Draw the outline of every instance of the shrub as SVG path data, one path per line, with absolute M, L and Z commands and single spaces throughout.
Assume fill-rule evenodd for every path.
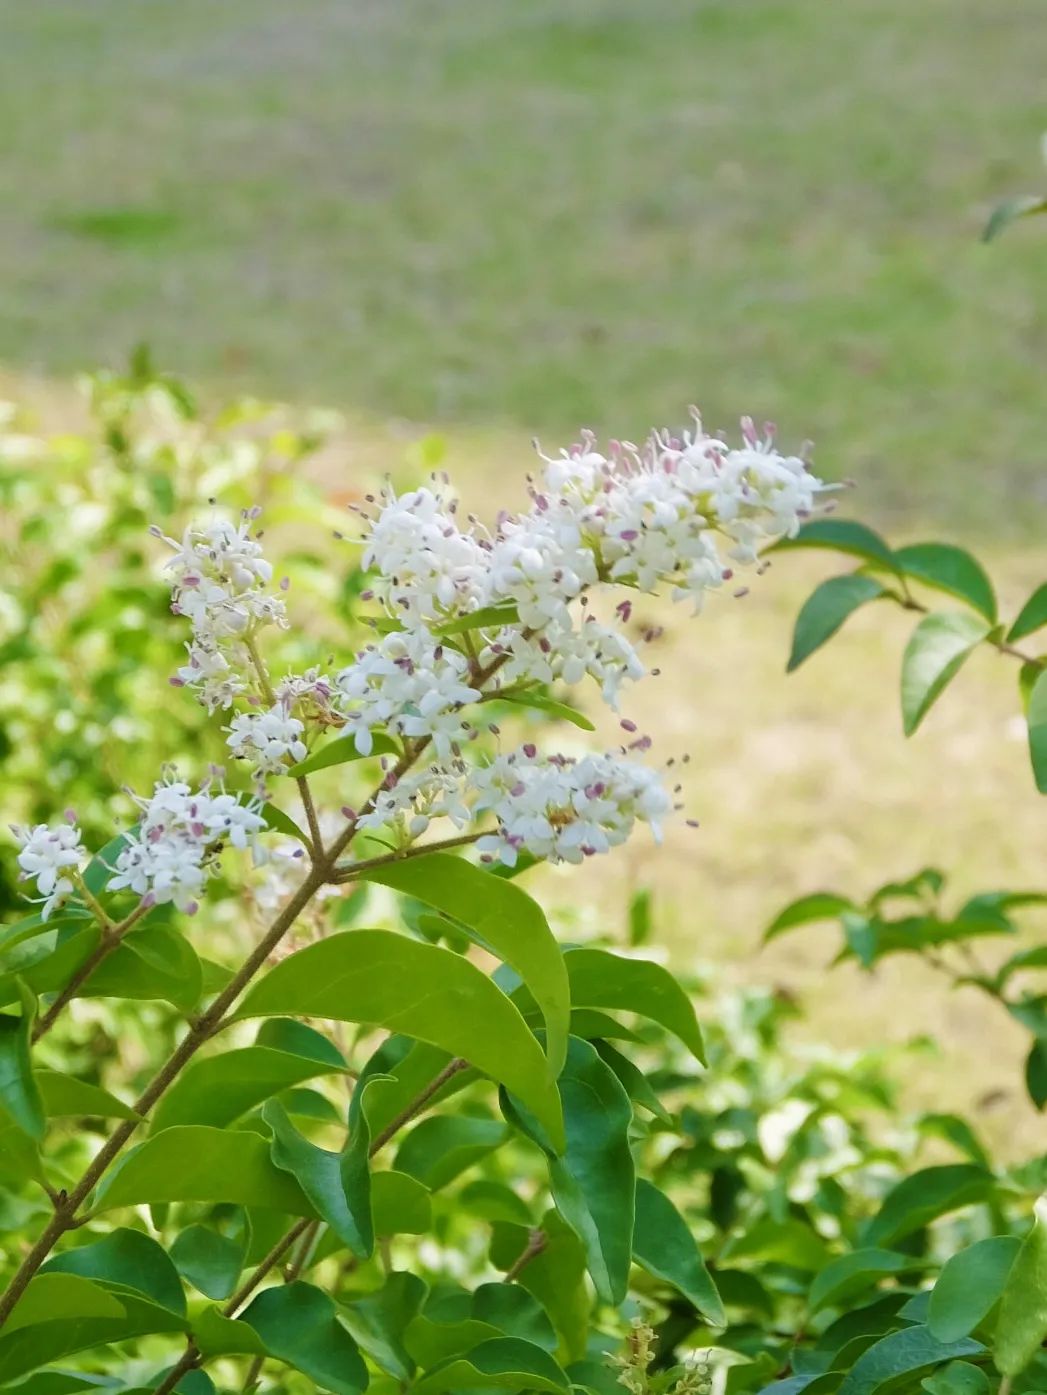
M 130 379 L 95 384 L 99 443 L 76 448 L 101 479 L 101 523 L 73 545 L 59 527 L 62 472 L 30 480 L 7 447 L 5 483 L 17 553 L 8 609 L 24 693 L 40 693 L 38 729 L 17 728 L 15 859 L 38 907 L 0 930 L 0 1152 L 7 1253 L 0 1313 L 0 1385 L 35 1395 L 68 1391 L 364 1390 L 721 1391 L 978 1393 L 1042 1381 L 1044 1222 L 1028 1223 L 1043 1168 L 999 1169 L 964 1119 L 938 1114 L 903 1122 L 882 1060 L 799 1050 L 780 1035 L 795 1006 L 775 995 L 710 996 L 664 966 L 650 945 L 647 903 L 633 905 L 633 944 L 561 943 L 517 878 L 537 861 L 583 862 L 680 812 L 628 716 L 616 751 L 548 747 L 554 730 L 593 726 L 566 698 L 586 681 L 614 708 L 645 670 L 627 630 L 631 592 L 665 591 L 695 606 L 777 538 L 857 550 L 863 566 L 802 615 L 793 657 L 809 654 L 860 600 L 889 595 L 912 608 L 911 577 L 960 591 L 975 616 L 930 646 L 915 720 L 956 669 L 957 639 L 1003 644 L 981 579 L 941 551 L 894 552 L 859 525 L 812 519 L 825 486 L 746 422 L 736 449 L 701 430 L 599 452 L 592 438 L 544 464 L 525 512 L 486 529 L 461 520 L 444 479 L 363 510 L 363 545 L 298 628 L 255 529 L 255 503 L 186 520 L 205 463 L 239 461 L 257 488 L 266 448 L 213 440 L 254 413 L 204 426 L 180 387 L 139 364 Z M 1015 908 L 1004 900 L 943 915 L 928 874 L 861 907 L 825 892 L 787 909 L 771 929 L 780 934 L 822 914 L 842 916 L 849 950 L 872 962 L 902 935 L 933 948 Z M 313 499 L 305 546 L 287 564 L 311 572 L 326 515 Z M 110 766 L 82 739 L 103 696 Z M 173 442 L 140 425 L 158 403 L 179 422 Z M 73 680 L 86 692 L 67 730 L 51 730 Z M 34 594 L 57 612 L 49 633 L 24 621 Z M 145 784 L 114 831 L 119 779 Z M 888 896 L 916 902 L 903 930 L 883 915 Z M 154 557 L 165 559 L 173 617 L 158 602 Z M 151 544 L 136 538 L 147 510 L 160 515 Z

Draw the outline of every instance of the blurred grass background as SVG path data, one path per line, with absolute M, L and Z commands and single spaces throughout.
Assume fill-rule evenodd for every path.
M 693 400 L 716 428 L 745 412 L 779 421 L 786 442 L 815 437 L 822 472 L 860 484 L 848 508 L 906 538 L 947 535 L 974 545 L 999 571 L 1012 601 L 1044 572 L 1038 542 L 1047 495 L 1042 432 L 1045 244 L 1035 223 L 987 249 L 977 234 L 997 198 L 1037 184 L 1047 14 L 1041 0 L 846 0 L 457 0 L 297 0 L 92 0 L 0 0 L 1 355 L 7 392 L 30 392 L 53 422 L 67 410 L 66 377 L 148 340 L 157 360 L 217 391 L 246 388 L 345 409 L 349 429 L 323 469 L 332 490 L 355 490 L 379 469 L 400 470 L 410 442 L 438 429 L 467 498 L 497 506 L 530 464 L 529 437 L 557 445 L 582 424 L 623 436 L 678 419 Z M 784 558 L 748 601 L 720 603 L 694 627 L 674 613 L 660 657 L 665 672 L 640 711 L 663 753 L 691 750 L 685 793 L 701 832 L 674 831 L 660 853 L 641 845 L 590 875 L 584 895 L 553 877 L 554 893 L 605 917 L 623 888 L 657 881 L 662 928 L 680 954 L 723 963 L 741 977 L 776 976 L 819 1002 L 819 1023 L 840 1045 L 941 1030 L 946 1053 L 920 1089 L 964 1095 L 1013 1076 L 1017 1036 L 966 998 L 932 990 L 910 965 L 861 981 L 822 974 L 829 941 L 799 938 L 754 961 L 757 932 L 784 900 L 822 885 L 857 891 L 931 861 L 951 870 L 961 891 L 1012 883 L 1044 886 L 1045 809 L 1027 775 L 1010 666 L 981 654 L 912 745 L 902 745 L 895 692 L 904 625 L 872 609 L 831 652 L 786 682 L 787 629 L 807 586 L 836 564 Z

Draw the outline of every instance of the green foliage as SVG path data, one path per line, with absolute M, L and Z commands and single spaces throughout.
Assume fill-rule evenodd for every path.
M 451 855 L 369 839 L 360 860 L 320 866 L 328 898 L 317 904 L 316 818 L 300 780 L 350 802 L 414 750 L 379 733 L 366 759 L 347 736 L 325 733 L 273 792 L 266 820 L 293 845 L 279 853 L 297 874 L 265 905 L 266 880 L 247 868 L 216 882 L 205 923 L 111 890 L 116 838 L 96 857 L 54 918 L 23 914 L 0 930 L 0 1151 L 10 1308 L 0 1332 L 0 1386 L 33 1395 L 95 1389 L 212 1395 L 246 1389 L 345 1394 L 482 1390 L 695 1395 L 714 1377 L 726 1394 L 999 1395 L 1004 1377 L 1029 1395 L 1047 1382 L 1044 1238 L 1033 1206 L 1047 1179 L 1043 1161 L 1001 1167 L 967 1118 L 937 1112 L 902 1120 L 887 1052 L 866 1057 L 797 1050 L 787 1034 L 798 1007 L 776 994 L 717 995 L 657 961 L 652 888 L 635 895 L 611 931 L 567 945 L 519 880 Z M 1047 993 L 1035 988 L 1047 951 L 1020 941 L 1024 917 L 1047 899 L 1037 892 L 985 892 L 952 905 L 943 873 L 928 867 L 865 896 L 815 890 L 780 911 L 768 940 L 834 922 L 842 958 L 873 972 L 887 956 L 916 955 L 990 997 L 1031 1036 L 1026 1083 L 1037 1106 L 1047 1101 Z M 822 648 L 860 604 L 881 599 L 922 613 L 902 666 L 905 729 L 914 730 L 980 643 L 1011 653 L 988 576 L 967 552 L 936 542 L 894 549 L 861 524 L 820 518 L 787 546 L 842 550 L 861 566 L 820 586 L 801 614 L 790 667 Z M 106 491 L 136 496 L 153 458 L 136 447 L 137 414 L 158 395 L 180 422 L 200 421 L 181 388 L 151 373 L 99 388 Z M 314 635 L 354 627 L 354 578 L 349 572 L 311 617 Z M 125 713 L 142 724 L 136 759 L 160 743 L 168 702 L 145 687 Z M 110 771 L 87 764 L 67 774 L 109 833 Z M 135 625 L 135 664 L 175 663 L 160 613 Z M 71 631 L 68 658 L 93 686 L 113 657 Z M 83 597 L 83 635 L 115 633 L 90 593 Z M 544 695 L 520 695 L 544 722 L 578 717 Z M 1027 639 L 1043 622 L 1035 596 L 1007 632 Z M 917 588 L 946 593 L 966 609 L 925 613 Z M 1041 724 L 1038 681 L 1026 686 L 1034 763 Z M 294 940 L 264 939 L 283 905 Z M 12 788 L 19 808 L 40 797 L 16 771 Z M 149 597 L 156 588 L 140 555 L 131 568 Z M 89 1052 L 76 1036 L 85 1020 L 101 1025 Z M 184 738 L 209 755 L 208 735 L 186 728 Z M 36 552 L 17 576 L 33 590 Z M 124 521 L 104 543 L 118 554 Z

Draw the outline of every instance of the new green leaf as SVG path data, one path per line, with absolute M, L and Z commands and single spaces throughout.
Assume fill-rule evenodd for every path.
M 901 693 L 904 731 L 909 736 L 917 729 L 927 712 L 973 651 L 989 632 L 990 624 L 982 618 L 963 612 L 942 612 L 925 616 L 917 626 L 907 645 L 902 662 Z

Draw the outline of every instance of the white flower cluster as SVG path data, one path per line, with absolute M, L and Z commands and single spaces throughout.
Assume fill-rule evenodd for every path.
M 249 530 L 252 515 L 246 515 L 238 525 L 220 520 L 187 528 L 180 542 L 155 529 L 151 530 L 175 551 L 167 566 L 173 572 L 172 610 L 190 620 L 193 638 L 188 647 L 188 661 L 172 680 L 178 685 L 196 687 L 200 699 L 210 711 L 231 706 L 236 696 L 246 689 L 247 656 L 242 642 L 252 631 L 267 624 L 286 624 L 284 601 L 266 590 L 273 570 Z
M 74 891 L 74 883 L 67 874 L 72 868 L 78 868 L 86 853 L 81 841 L 80 830 L 74 823 L 59 825 L 12 826 L 12 831 L 21 846 L 17 859 L 22 880 L 34 879 L 42 902 L 41 915 L 45 921 Z
M 755 563 L 763 541 L 794 533 L 825 489 L 801 457 L 780 454 L 770 427 L 760 436 L 747 418 L 737 448 L 705 433 L 695 413 L 693 429 L 678 437 L 655 432 L 642 447 L 616 442 L 602 453 L 591 435 L 545 465 L 530 487 L 530 506 L 518 516 L 502 515 L 490 532 L 472 518 L 460 522 L 446 479 L 402 495 L 384 493 L 367 526 L 362 562 L 373 574 L 373 591 L 386 613 L 379 636 L 331 679 L 314 669 L 270 686 L 251 643 L 258 625 L 284 622 L 283 602 L 266 591 L 272 573 L 245 521 L 190 529 L 174 549 L 174 606 L 194 627 L 189 663 L 179 674 L 211 708 L 236 706 L 227 729 L 229 749 L 264 778 L 306 758 L 313 737 L 332 726 L 351 736 L 361 756 L 383 750 L 376 733 L 404 742 L 405 769 L 384 761 L 386 780 L 361 811 L 342 810 L 362 830 L 385 834 L 398 848 L 423 835 L 436 817 L 464 830 L 480 819 L 496 826 L 480 843 L 482 854 L 512 863 L 522 850 L 549 860 L 576 862 L 624 842 L 638 821 L 657 827 L 671 803 L 658 775 L 630 757 L 650 744 L 645 737 L 619 753 L 581 757 L 541 756 L 529 745 L 479 764 L 467 749 L 479 733 L 478 705 L 500 693 L 518 697 L 544 685 L 594 680 L 607 704 L 617 709 L 623 686 L 646 672 L 629 634 L 632 601 L 591 606 L 598 593 L 619 586 L 653 595 L 661 588 L 699 609 L 706 592 L 728 582 L 735 567 Z M 121 874 L 149 893 L 192 899 L 204 861 L 170 837 L 165 823 L 158 838 L 174 868 L 160 876 L 146 832 L 125 855 Z
M 659 840 L 661 835 L 660 821 L 671 809 L 670 799 L 656 771 L 611 755 L 592 755 L 576 760 L 561 756 L 544 757 L 530 744 L 495 758 L 488 766 L 474 773 L 477 812 L 489 812 L 497 819 L 497 831 L 480 839 L 477 848 L 512 867 L 521 850 L 548 861 L 578 863 L 586 857 L 605 852 L 627 840 L 637 820 L 649 824 Z
M 250 760 L 259 773 L 276 773 L 290 764 L 305 760 L 307 748 L 301 737 L 305 729 L 304 721 L 291 715 L 289 703 L 279 702 L 268 711 L 243 713 L 235 716 L 229 730 L 228 745 L 233 755 Z
M 503 516 L 490 536 L 472 522 L 463 530 L 441 488 L 386 495 L 365 539 L 364 562 L 377 571 L 375 590 L 396 620 L 426 648 L 428 682 L 440 689 L 440 669 L 446 670 L 448 692 L 463 682 L 458 650 L 431 637 L 433 626 L 493 607 L 513 608 L 517 618 L 508 625 L 479 628 L 480 661 L 497 672 L 499 685 L 580 681 L 587 674 L 599 683 L 605 701 L 616 707 L 622 682 L 641 678 L 645 669 L 623 629 L 596 622 L 585 608 L 586 593 L 605 583 L 653 593 L 666 584 L 675 600 L 690 599 L 698 610 L 705 593 L 732 578 L 734 566 L 756 562 L 760 542 L 794 533 L 825 488 L 800 457 L 779 454 L 770 427 L 761 438 L 748 418 L 742 421 L 742 445 L 736 449 L 704 433 L 696 415 L 694 429 L 678 438 L 654 432 L 642 449 L 617 442 L 605 456 L 590 436 L 560 457 L 546 460 L 543 478 L 532 485 L 530 510 L 519 516 Z M 376 651 L 367 651 L 359 676 L 347 669 L 338 679 L 343 695 L 364 703 L 353 723 L 369 728 L 384 721 L 382 711 L 397 708 L 403 685 Z M 435 736 L 442 727 L 451 743 L 461 737 L 449 708 L 434 697 L 430 712 L 418 712 L 411 735 Z M 631 611 L 627 601 L 616 612 L 624 625 Z
M 430 738 L 440 758 L 448 758 L 471 731 L 461 708 L 480 699 L 481 692 L 469 684 L 470 664 L 466 656 L 437 639 L 421 624 L 417 629 L 392 632 L 364 650 L 351 665 L 338 674 L 335 680 L 339 708 L 361 754 L 369 754 L 373 747 L 372 729 L 379 727 L 408 739 Z
M 221 846 L 227 843 L 237 848 L 257 850 L 257 837 L 265 826 L 259 801 L 244 802 L 223 790 L 213 794 L 208 787 L 195 791 L 187 784 L 174 780 L 158 782 L 151 798 L 136 800 L 142 810 L 142 818 L 117 857 L 109 890 L 130 889 L 150 905 L 172 902 L 181 910 L 190 914 L 197 909 L 197 898 Z

